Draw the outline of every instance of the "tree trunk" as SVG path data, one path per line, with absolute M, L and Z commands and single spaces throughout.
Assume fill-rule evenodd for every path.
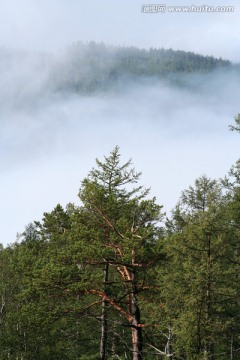
M 204 354 L 204 359 L 206 358 L 207 359 L 209 355 L 211 355 L 211 359 L 214 359 L 213 348 L 212 341 L 211 343 L 210 336 L 210 318 L 211 298 L 211 235 L 208 235 L 208 240 L 207 257 L 206 276 L 206 280 L 205 301 L 205 324 L 207 328 L 205 343 Z
M 142 328 L 138 325 L 140 325 L 140 312 L 137 301 L 137 291 L 135 283 L 135 273 L 136 272 L 132 271 L 132 282 L 131 303 L 131 314 L 133 318 L 131 325 L 132 327 L 132 340 L 133 356 L 133 360 L 141 360 L 143 359 L 142 352 Z
M 113 321 L 112 328 L 111 345 L 111 351 L 112 357 L 113 359 L 117 359 L 118 358 L 116 344 L 116 323 L 117 322 Z
M 101 325 L 101 332 L 100 351 L 100 360 L 104 360 L 106 359 L 106 355 L 107 337 L 107 316 L 106 309 L 107 303 L 104 297 L 102 300 L 102 306 Z M 109 266 L 107 263 L 103 271 L 103 289 L 106 294 L 106 284 L 108 280 L 108 271 Z
M 172 330 L 170 326 L 168 329 L 169 330 L 168 339 L 165 349 L 165 352 L 169 360 L 172 360 L 173 359 L 172 348 Z
M 230 355 L 230 360 L 233 360 L 233 333 L 231 336 L 231 342 Z
M 133 355 L 133 360 L 141 360 L 143 359 L 142 354 L 142 330 L 138 325 L 139 323 L 135 318 L 132 323 L 132 337 Z

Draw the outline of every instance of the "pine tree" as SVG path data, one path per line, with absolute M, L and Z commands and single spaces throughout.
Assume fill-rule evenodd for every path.
M 122 165 L 120 163 L 120 154 L 117 146 L 103 162 L 97 160 L 97 169 L 92 170 L 82 184 L 79 195 L 83 205 L 82 214 L 83 218 L 81 223 L 85 223 L 87 227 L 91 226 L 89 238 L 83 247 L 88 246 L 88 252 L 90 256 L 86 258 L 85 263 L 108 270 L 109 274 L 102 287 L 102 282 L 86 284 L 86 288 L 81 291 L 86 294 L 94 295 L 102 300 L 102 306 L 106 304 L 118 313 L 118 318 L 125 320 L 131 330 L 133 359 L 143 359 L 143 345 L 142 330 L 145 325 L 141 320 L 141 310 L 140 302 L 141 294 L 154 288 L 154 279 L 148 279 L 148 271 L 162 258 L 158 251 L 160 211 L 161 207 L 155 203 L 155 199 L 147 200 L 148 190 L 144 190 L 141 186 L 133 187 L 139 180 L 140 174 L 130 167 L 130 161 Z
M 232 315 L 229 311 L 235 301 L 236 291 L 234 283 L 234 270 L 228 259 L 233 255 L 233 242 L 232 233 L 228 215 L 228 197 L 224 194 L 220 182 L 208 179 L 204 176 L 196 180 L 195 185 L 182 193 L 180 202 L 173 214 L 173 219 L 169 223 L 170 238 L 167 245 L 170 258 L 170 267 L 167 285 L 165 291 L 168 304 L 168 316 L 172 319 L 176 336 L 175 345 L 178 353 L 190 359 L 198 355 L 201 359 L 214 358 L 221 353 L 229 355 L 230 343 L 229 335 L 233 322 Z M 174 297 L 170 291 L 175 287 Z

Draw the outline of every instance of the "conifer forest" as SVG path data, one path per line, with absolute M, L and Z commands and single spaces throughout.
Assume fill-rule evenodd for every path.
M 233 163 L 228 173 L 217 179 L 202 174 L 182 192 L 172 211 L 166 212 L 164 206 L 150 189 L 151 184 L 144 184 L 141 175 L 133 160 L 122 157 L 122 145 L 116 144 L 104 156 L 96 154 L 96 162 L 87 164 L 88 170 L 76 190 L 76 200 L 63 205 L 60 200 L 50 211 L 46 210 L 39 219 L 30 220 L 11 243 L 0 246 L 0 360 L 150 360 L 154 359 L 185 360 L 240 360 L 240 160 Z M 72 45 L 61 61 L 46 53 L 37 58 L 27 51 L 0 49 L 0 59 L 1 69 L 17 60 L 21 65 L 30 59 L 39 71 L 48 75 L 44 80 L 54 97 L 64 97 L 74 93 L 74 99 L 82 98 L 86 101 L 97 94 L 107 97 L 109 92 L 117 94 L 122 91 L 126 82 L 140 86 L 154 82 L 156 88 L 160 83 L 180 91 L 204 91 L 205 81 L 212 84 L 220 73 L 227 77 L 235 77 L 239 80 L 239 65 L 223 59 L 199 55 L 191 52 L 157 49 L 142 50 L 134 47 L 109 46 L 102 43 L 78 43 Z M 240 135 L 240 114 L 236 115 L 226 132 L 236 137 Z M 160 167 L 163 153 L 148 159 Z M 15 95 L 14 99 L 16 108 L 24 101 Z M 31 101 L 36 101 L 40 91 L 32 94 Z M 165 190 L 159 187 L 159 194 Z M 163 172 L 158 176 L 168 176 Z

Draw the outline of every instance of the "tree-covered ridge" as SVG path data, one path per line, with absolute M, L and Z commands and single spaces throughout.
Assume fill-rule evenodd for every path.
M 232 65 L 229 60 L 217 59 L 211 56 L 204 56 L 190 52 L 168 49 L 140 49 L 133 47 L 108 46 L 103 43 L 99 43 L 91 42 L 87 44 L 77 42 L 70 47 L 61 62 L 55 64 L 55 68 L 51 75 L 54 83 L 59 90 L 70 89 L 78 91 L 92 91 L 98 89 L 103 89 L 112 85 L 118 80 L 124 79 L 128 79 L 132 80 L 144 77 L 145 78 L 151 77 L 162 78 L 172 74 L 207 73 L 219 69 L 231 68 Z
M 167 80 L 174 81 L 174 84 L 184 83 L 187 75 L 194 74 L 202 75 L 211 73 L 218 70 L 226 71 L 235 69 L 239 73 L 236 66 L 232 64 L 227 60 L 219 59 L 209 56 L 204 56 L 191 52 L 168 50 L 162 48 L 156 49 L 139 49 L 134 47 L 114 46 L 91 42 L 86 44 L 79 42 L 57 54 L 40 53 L 23 50 L 15 49 L 0 48 L 0 72 L 4 89 L 2 96 L 6 96 L 6 92 L 12 91 L 16 91 L 16 98 L 20 94 L 32 97 L 35 92 L 38 97 L 40 93 L 58 92 L 88 94 L 97 91 L 109 91 L 120 83 L 123 87 L 128 81 L 147 80 Z M 12 84 L 12 73 L 18 73 L 17 83 Z
M 85 44 L 79 42 L 72 45 L 69 49 L 69 53 L 71 53 L 76 61 L 81 61 L 83 56 L 89 59 L 90 64 L 100 67 L 106 61 L 108 66 L 113 68 L 112 71 L 127 72 L 140 75 L 157 75 L 172 72 L 195 72 L 210 71 L 220 67 L 227 66 L 231 64 L 229 60 L 218 59 L 211 56 L 205 56 L 197 54 L 193 52 L 188 52 L 176 50 L 160 48 L 141 49 L 134 47 L 108 46 L 103 43 L 98 43 L 92 42 Z M 111 65 L 111 60 L 116 63 Z
M 170 218 L 166 218 L 155 198 L 149 198 L 149 191 L 139 184 L 140 174 L 132 166 L 131 161 L 122 163 L 118 146 L 102 160 L 97 159 L 96 165 L 82 182 L 79 193 L 81 206 L 70 204 L 64 209 L 59 203 L 50 213 L 44 213 L 42 220 L 28 225 L 17 242 L 0 251 L 0 359 L 37 359 L 103 360 L 110 359 L 174 359 L 178 360 L 239 359 L 240 353 L 240 285 L 239 281 L 240 265 L 240 162 L 235 163 L 226 179 L 216 180 L 202 176 L 191 186 L 183 192 Z M 231 129 L 239 132 L 240 114 Z

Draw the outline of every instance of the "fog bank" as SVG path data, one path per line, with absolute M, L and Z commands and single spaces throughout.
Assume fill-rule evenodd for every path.
M 0 242 L 5 244 L 15 241 L 16 233 L 24 231 L 24 226 L 31 221 L 41 219 L 43 211 L 51 211 L 58 202 L 64 205 L 69 202 L 78 203 L 77 195 L 82 179 L 94 165 L 95 157 L 101 158 L 112 150 L 114 146 L 119 145 L 124 161 L 131 157 L 136 168 L 143 172 L 142 183 L 147 187 L 152 187 L 151 194 L 157 198 L 167 212 L 175 205 L 182 190 L 192 184 L 195 178 L 203 174 L 217 178 L 226 174 L 232 164 L 239 158 L 239 136 L 228 131 L 228 125 L 232 123 L 235 115 L 239 112 L 239 95 L 240 88 L 239 75 L 233 72 L 216 72 L 209 74 L 194 74 L 182 75 L 173 81 L 160 80 L 155 78 L 128 79 L 118 80 L 116 87 L 83 95 L 67 89 L 59 91 L 53 85 L 52 71 L 58 55 L 32 53 L 30 57 L 23 52 L 16 55 L 10 54 L 4 60 L 4 56 L 0 57 L 0 73 L 2 80 L 0 91 L 0 116 L 1 196 L 0 211 L 3 221 Z

